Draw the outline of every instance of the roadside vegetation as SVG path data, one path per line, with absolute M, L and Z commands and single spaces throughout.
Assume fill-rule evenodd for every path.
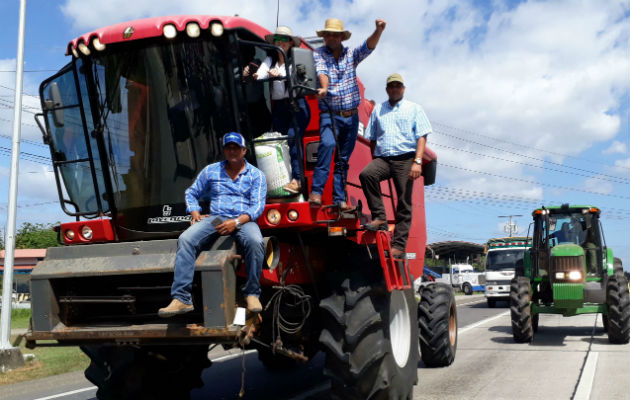
M 89 364 L 89 358 L 77 347 L 38 347 L 35 349 L 29 349 L 25 347 L 25 341 L 21 339 L 18 335 L 11 335 L 11 342 L 15 345 L 19 344 L 22 355 L 26 357 L 25 365 L 17 369 L 0 373 L 0 385 L 15 383 L 86 369 Z M 12 311 L 12 316 L 11 329 L 24 329 L 28 327 L 31 314 L 30 309 L 16 309 Z

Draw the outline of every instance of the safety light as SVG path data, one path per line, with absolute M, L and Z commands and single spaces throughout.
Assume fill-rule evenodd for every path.
M 328 229 L 328 236 L 345 236 L 346 234 L 346 228 L 344 227 L 339 227 L 329 226 Z
M 81 42 L 78 46 L 80 52 L 84 54 L 85 56 L 89 56 L 91 52 L 90 50 L 85 43 Z
M 273 225 L 277 225 L 279 224 L 281 219 L 281 215 L 279 211 L 276 209 L 270 209 L 267 213 L 266 217 L 268 222 Z
M 92 46 L 98 51 L 103 51 L 106 47 L 106 45 L 101 43 L 99 38 L 97 37 L 98 38 L 94 38 L 92 42 Z
M 81 229 L 81 235 L 84 239 L 89 240 L 91 240 L 93 236 L 93 232 L 91 228 L 88 226 L 84 225 Z
M 224 31 L 224 29 L 223 25 L 219 22 L 213 22 L 210 27 L 211 34 L 216 37 L 218 37 L 222 35 Z
M 563 272 L 556 272 L 555 274 L 555 278 L 560 280 L 565 278 L 565 273 Z
M 581 279 L 582 277 L 582 275 L 580 271 L 574 270 L 575 271 L 570 271 L 568 275 L 568 279 L 573 281 L 577 281 Z
M 171 24 L 165 24 L 163 28 L 163 33 L 164 37 L 168 39 L 172 39 L 176 37 L 177 33 L 177 30 L 175 26 Z
M 65 231 L 64 234 L 67 239 L 71 241 L 74 240 L 75 236 L 75 232 L 72 230 L 69 229 Z
M 289 210 L 287 214 L 288 219 L 291 221 L 296 221 L 299 217 L 299 213 L 295 210 Z
M 200 36 L 200 29 L 199 25 L 195 22 L 191 22 L 186 25 L 186 32 L 188 36 L 192 38 L 196 38 Z

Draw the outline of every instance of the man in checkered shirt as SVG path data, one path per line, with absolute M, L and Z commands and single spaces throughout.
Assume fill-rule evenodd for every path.
M 421 105 L 402 99 L 405 91 L 404 80 L 400 74 L 393 73 L 386 80 L 386 90 L 389 100 L 375 106 L 366 129 L 364 137 L 372 142 L 374 159 L 362 170 L 359 177 L 372 217 L 372 222 L 364 226 L 369 230 L 388 230 L 385 208 L 383 205 L 380 182 L 393 177 L 398 199 L 396 210 L 396 223 L 394 237 L 392 244 L 392 257 L 399 258 L 404 256 L 412 218 L 412 194 L 414 182 L 422 174 L 422 162 L 427 136 L 433 130 Z
M 208 165 L 199 174 L 194 182 L 185 192 L 187 210 L 191 215 L 191 226 L 179 236 L 175 260 L 174 279 L 171 290 L 172 301 L 167 307 L 159 309 L 158 316 L 165 318 L 193 311 L 192 290 L 195 262 L 202 249 L 217 240 L 219 236 L 231 235 L 243 250 L 243 257 L 248 278 L 242 289 L 249 312 L 262 312 L 262 306 L 259 299 L 261 293 L 260 280 L 265 251 L 263 238 L 256 220 L 264 211 L 266 200 L 267 185 L 264 173 L 246 161 L 245 156 L 247 151 L 245 139 L 239 132 L 229 132 L 223 136 L 222 143 L 225 160 Z M 201 215 L 199 199 L 208 194 L 210 202 L 210 215 Z
M 326 20 L 325 28 L 316 32 L 319 37 L 323 37 L 325 45 L 315 50 L 314 57 L 320 87 L 318 93 L 320 111 L 320 139 L 317 159 L 309 201 L 312 206 L 320 206 L 322 202 L 321 196 L 330 172 L 330 166 L 335 148 L 335 139 L 332 128 L 331 114 L 335 121 L 339 152 L 338 159 L 335 165 L 333 184 L 333 203 L 338 204 L 342 211 L 354 209 L 347 202 L 344 184 L 347 177 L 347 164 L 356 142 L 359 121 L 357 108 L 361 100 L 356 75 L 356 68 L 375 48 L 386 25 L 385 21 L 381 19 L 375 20 L 376 29 L 365 42 L 357 48 L 351 49 L 343 46 L 341 42 L 350 38 L 351 33 L 343 28 L 343 23 L 340 19 L 331 18 Z M 321 99 L 327 100 L 330 111 L 326 105 Z

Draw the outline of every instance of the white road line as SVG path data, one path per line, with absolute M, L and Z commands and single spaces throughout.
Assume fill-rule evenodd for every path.
M 464 333 L 490 321 L 503 317 L 509 314 L 510 312 L 511 311 L 506 311 L 502 313 L 491 317 L 490 317 L 467 326 L 463 328 L 458 329 L 458 334 Z
M 472 305 L 481 303 L 485 303 L 486 301 L 484 298 L 483 300 L 473 301 L 474 302 L 469 302 L 458 304 L 457 305 L 457 306 Z
M 83 388 L 58 394 L 50 396 L 39 398 L 34 400 L 47 400 L 54 399 L 58 398 L 75 394 L 97 389 L 97 387 L 95 386 L 90 386 L 92 387 Z
M 587 358 L 587 359 L 579 379 L 577 389 L 573 398 L 573 400 L 586 400 L 590 399 L 593 383 L 595 375 L 598 357 L 599 352 L 589 352 Z

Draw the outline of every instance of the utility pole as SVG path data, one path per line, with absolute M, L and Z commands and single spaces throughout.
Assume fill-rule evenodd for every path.
M 10 324 L 12 308 L 13 274 L 16 222 L 16 216 L 18 188 L 17 183 L 18 179 L 21 127 L 22 94 L 23 86 L 24 48 L 26 0 L 20 0 L 19 23 L 17 51 L 14 107 L 11 166 L 10 173 L 9 196 L 7 212 L 7 222 L 5 232 L 5 259 L 3 279 L 2 307 L 0 311 L 0 371 L 6 371 L 25 364 L 19 347 L 13 347 L 10 342 Z
M 506 215 L 504 216 L 497 216 L 500 218 L 509 218 L 509 222 L 505 225 L 504 229 L 506 233 L 509 233 L 509 237 L 512 237 L 513 232 L 516 233 L 518 229 L 518 226 L 514 223 L 512 222 L 512 218 L 515 217 L 522 217 L 522 215 Z

